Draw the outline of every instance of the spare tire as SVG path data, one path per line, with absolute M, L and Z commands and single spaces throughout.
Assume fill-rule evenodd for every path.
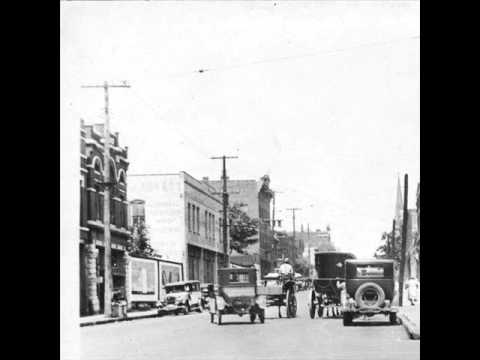
M 357 304 L 362 308 L 373 308 L 380 307 L 384 303 L 385 297 L 385 292 L 378 284 L 371 282 L 368 283 L 365 283 L 359 286 L 355 293 L 355 299 Z

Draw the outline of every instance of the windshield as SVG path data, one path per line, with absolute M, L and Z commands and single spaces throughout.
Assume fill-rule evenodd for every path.
M 356 273 L 356 277 L 362 278 L 369 277 L 376 277 L 376 278 L 380 277 L 384 277 L 384 270 L 383 266 L 361 265 L 363 266 L 357 266 Z
M 188 285 L 176 285 L 178 286 L 165 287 L 165 290 L 167 294 L 172 293 L 176 293 L 188 291 Z

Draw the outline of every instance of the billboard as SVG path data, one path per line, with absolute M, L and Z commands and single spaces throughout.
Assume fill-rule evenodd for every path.
M 161 283 L 160 284 L 160 298 L 164 298 L 165 294 L 163 287 L 170 283 L 181 281 L 183 280 L 183 276 L 182 272 L 183 268 L 181 263 L 171 263 L 159 262 L 160 278 Z
M 163 287 L 167 284 L 183 280 L 183 267 L 182 263 L 173 262 L 160 260 L 161 259 L 141 258 L 131 257 L 131 264 L 129 274 L 131 282 L 130 299 L 131 302 L 146 303 L 155 302 L 164 297 L 165 293 Z
M 156 260 L 135 258 L 131 257 L 131 301 L 156 301 L 158 298 L 158 264 Z

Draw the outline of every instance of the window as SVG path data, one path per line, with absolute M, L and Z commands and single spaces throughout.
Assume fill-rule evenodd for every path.
M 230 273 L 229 282 L 232 283 L 248 283 L 249 281 L 249 274 L 247 273 Z
M 196 207 L 197 223 L 197 234 L 200 234 L 200 216 L 199 207 Z
M 191 222 L 191 205 L 192 204 L 188 203 L 188 211 L 187 218 L 188 228 L 188 232 L 191 232 L 192 231 Z
M 193 205 L 192 206 L 192 231 L 195 235 L 195 228 L 196 230 L 195 223 L 195 207 L 197 206 Z
M 212 215 L 212 237 L 214 241 L 215 239 L 215 217 L 216 216 Z
M 207 238 L 208 240 L 209 234 L 209 215 L 207 211 L 204 212 L 205 216 L 205 238 Z
M 379 277 L 383 277 L 384 275 L 384 268 L 381 266 L 360 265 L 359 265 L 356 270 L 356 275 L 358 278 Z

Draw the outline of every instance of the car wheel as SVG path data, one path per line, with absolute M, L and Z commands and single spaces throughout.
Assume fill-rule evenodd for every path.
M 222 315 L 220 311 L 218 311 L 217 314 L 218 321 L 218 325 L 222 325 Z
M 343 324 L 344 326 L 348 326 L 352 324 L 353 318 L 352 314 L 348 312 L 344 312 L 346 313 L 343 313 Z
M 320 305 L 319 304 L 318 311 L 318 317 L 321 318 L 323 317 L 323 311 L 324 307 Z
M 253 312 L 251 312 L 250 315 L 250 322 L 253 323 L 254 323 L 254 322 L 256 318 L 256 314 Z
M 391 324 L 393 325 L 397 324 L 397 314 L 393 312 L 389 313 L 389 319 Z
M 266 310 L 262 309 L 259 314 L 259 319 L 262 324 L 265 322 L 265 311 Z

